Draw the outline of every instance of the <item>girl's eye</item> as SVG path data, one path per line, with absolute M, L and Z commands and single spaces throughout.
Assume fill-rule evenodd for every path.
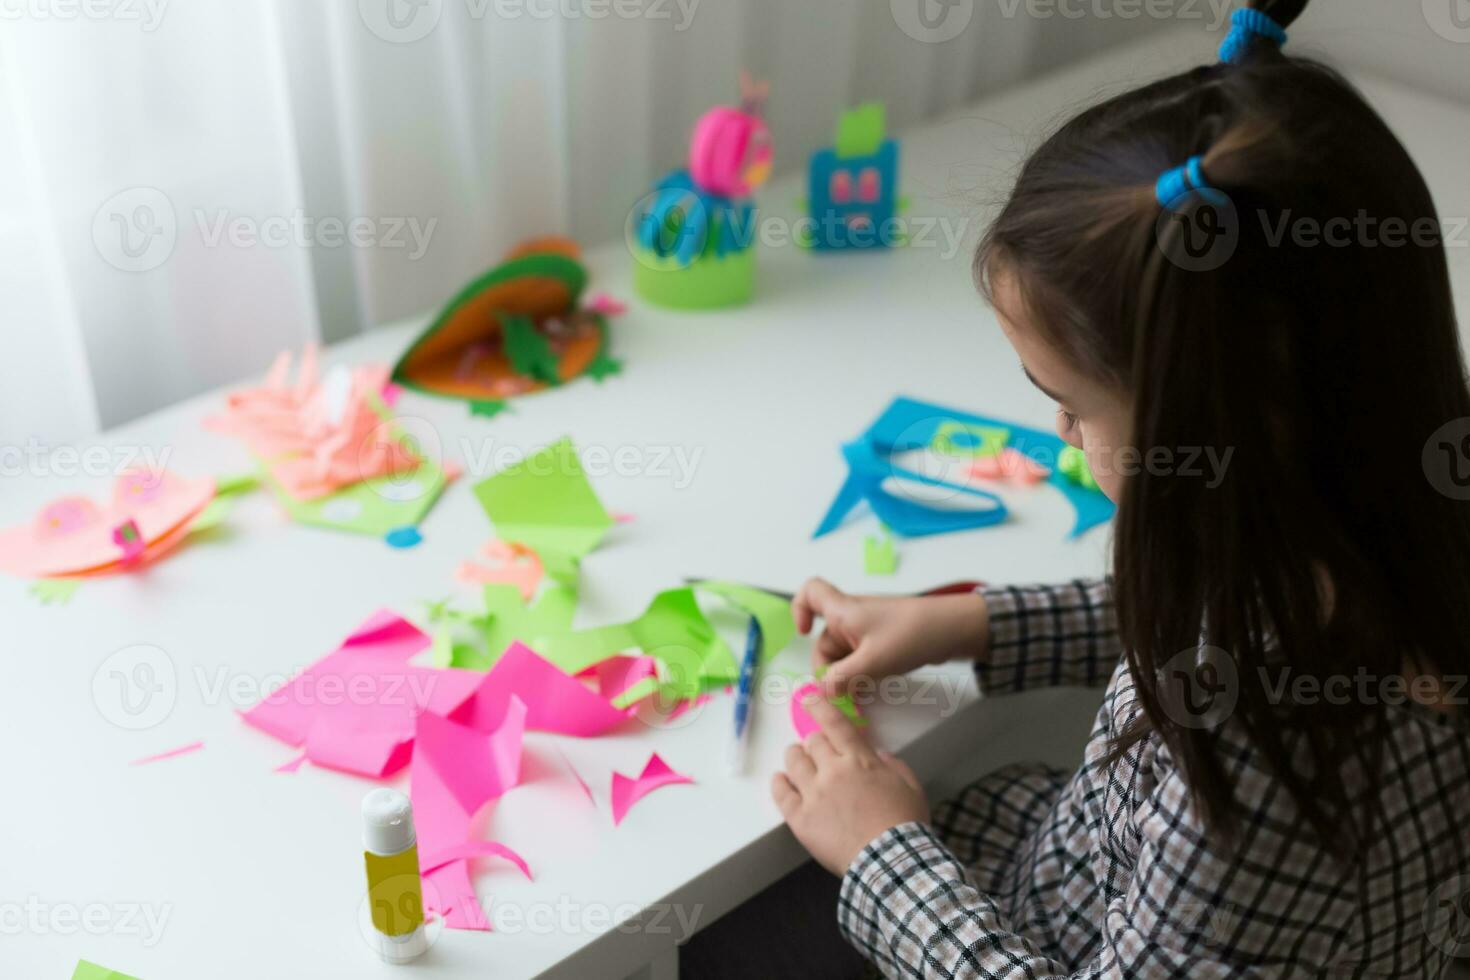
M 1074 414 L 1059 408 L 1058 415 L 1066 429 L 1070 430 L 1076 427 L 1079 418 Z

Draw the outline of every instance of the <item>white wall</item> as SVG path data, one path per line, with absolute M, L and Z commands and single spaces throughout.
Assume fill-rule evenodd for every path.
M 1319 54 L 1337 64 L 1347 64 L 1470 104 L 1470 0 L 1319 0 L 1309 6 L 1292 33 L 1292 51 Z

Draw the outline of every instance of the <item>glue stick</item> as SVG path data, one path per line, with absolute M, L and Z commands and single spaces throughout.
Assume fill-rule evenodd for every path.
M 424 925 L 423 903 L 412 808 L 408 797 L 400 791 L 377 787 L 363 799 L 364 849 L 372 929 L 371 934 L 376 950 L 384 961 L 397 964 L 409 962 L 426 951 L 428 943 Z

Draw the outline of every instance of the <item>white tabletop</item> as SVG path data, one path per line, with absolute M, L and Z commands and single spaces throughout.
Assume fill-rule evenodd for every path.
M 1016 519 L 1002 527 L 900 543 L 902 566 L 891 580 L 862 575 L 862 526 L 814 542 L 810 535 L 845 474 L 837 449 L 902 393 L 1046 428 L 1053 408 L 1029 386 L 970 280 L 969 260 L 979 221 L 973 217 L 962 245 L 824 257 L 787 246 L 762 249 L 758 301 L 743 310 L 693 315 L 654 310 L 632 296 L 629 257 L 619 243 L 592 253 L 593 288 L 631 300 L 613 339 L 625 373 L 600 385 L 586 379 L 522 401 L 494 420 L 471 418 L 463 405 L 405 394 L 400 410 L 431 425 L 446 455 L 469 470 L 423 523 L 424 544 L 400 553 L 373 539 L 290 525 L 262 493 L 244 500 L 223 539 L 189 546 L 144 574 L 87 582 L 67 607 L 41 607 L 16 580 L 0 582 L 5 636 L 0 711 L 10 741 L 0 843 L 0 973 L 63 978 L 82 957 L 152 980 L 415 975 L 441 977 L 622 976 L 666 952 L 690 924 L 699 928 L 792 868 L 802 856 L 768 798 L 767 783 L 791 732 L 783 706 L 757 706 L 753 776 L 727 776 L 728 700 L 720 699 L 681 728 L 634 728 L 594 741 L 527 735 L 527 781 L 492 807 L 483 833 L 519 850 L 537 875 L 533 884 L 493 862 L 476 879 L 500 932 L 445 932 L 423 960 L 398 972 L 375 961 L 356 925 L 364 890 L 358 807 L 371 782 L 307 766 L 292 776 L 272 771 L 295 753 L 236 718 L 266 688 L 328 652 L 378 607 L 416 614 L 418 600 L 471 593 L 450 576 L 493 533 L 468 486 L 515 456 L 568 434 L 588 453 L 593 482 L 608 508 L 637 515 L 583 563 L 581 626 L 624 619 L 686 575 L 710 575 L 787 588 L 816 573 L 856 589 L 913 589 L 955 578 L 1056 580 L 1103 569 L 1106 529 L 1066 542 L 1070 508 L 1055 492 L 1011 494 Z M 961 221 L 1002 191 L 1021 154 L 1048 121 L 1098 94 L 1210 56 L 1208 39 L 1155 39 L 975 106 L 905 136 L 902 180 L 915 216 Z M 874 706 L 874 737 L 908 755 L 937 788 L 1012 758 L 1073 759 L 1097 696 L 1051 691 L 978 707 L 966 668 L 953 664 L 926 703 Z M 1444 215 L 1470 215 L 1470 110 L 1382 82 L 1359 79 L 1422 165 Z M 221 401 L 218 392 L 143 419 L 97 440 L 103 446 L 168 452 L 169 468 L 191 476 L 241 471 L 250 463 L 238 444 L 200 429 L 200 419 Z M 104 675 L 110 655 L 135 643 L 158 646 L 172 663 L 171 709 L 150 729 L 118 726 L 120 689 Z M 606 806 L 610 771 L 636 772 L 653 749 L 699 784 L 654 793 L 614 830 Z M 5 479 L 0 525 L 26 520 L 42 502 L 65 492 L 106 493 L 104 480 L 51 474 Z M 338 363 L 391 362 L 420 325 L 416 322 L 377 332 L 331 351 Z M 553 746 L 570 756 L 599 797 L 593 811 L 559 774 Z M 802 188 L 788 179 L 761 195 L 768 214 L 791 215 Z M 642 930 L 616 930 L 614 921 L 663 902 L 677 907 Z M 203 751 L 139 768 L 128 761 L 200 739 Z M 1458 298 L 1470 297 L 1470 268 L 1464 247 L 1450 250 Z M 801 670 L 809 648 L 799 640 L 780 663 Z

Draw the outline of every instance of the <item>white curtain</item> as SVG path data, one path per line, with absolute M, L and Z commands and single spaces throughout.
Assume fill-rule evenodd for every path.
M 869 98 L 888 103 L 890 127 L 902 127 L 1152 25 L 1017 17 L 1014 6 L 969 0 L 0 0 L 0 444 L 75 439 L 216 385 L 258 373 L 278 349 L 334 339 L 435 307 L 519 240 L 549 233 L 571 234 L 588 246 L 620 235 L 629 206 L 658 174 L 681 163 L 689 130 L 704 108 L 736 99 L 741 68 L 771 82 L 769 108 L 780 170 L 799 167 L 810 152 L 829 141 L 838 110 Z M 908 6 L 969 18 L 964 30 L 946 41 L 916 29 Z

